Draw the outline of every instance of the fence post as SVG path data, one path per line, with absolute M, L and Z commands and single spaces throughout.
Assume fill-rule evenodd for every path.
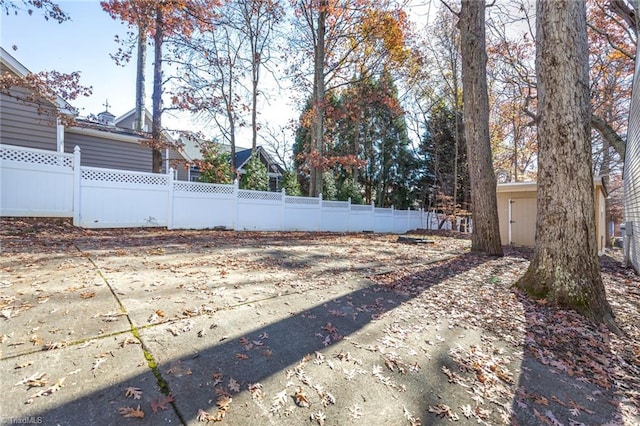
M 74 174 L 73 183 L 74 186 L 73 191 L 73 226 L 81 226 L 81 199 L 81 156 L 80 147 L 76 145 L 74 149 L 73 166 L 73 170 Z
M 238 179 L 235 179 L 233 183 L 234 188 L 233 191 L 233 221 L 232 226 L 234 230 L 237 230 L 238 220 L 238 207 L 239 187 L 239 183 Z
M 319 201 L 318 220 L 317 231 L 321 231 L 322 229 L 322 213 L 323 205 L 322 207 L 323 201 L 323 196 L 321 192 L 318 196 Z
M 285 231 L 286 217 L 286 189 L 282 188 L 281 192 L 282 196 L 282 208 L 281 225 L 280 229 L 281 231 Z
M 409 230 L 411 227 L 411 209 L 412 208 L 408 207 L 407 212 L 407 225 L 406 230 L 405 232 L 409 231 Z
M 371 203 L 371 230 L 372 232 L 376 232 L 376 228 L 375 211 L 375 205 L 373 201 Z
M 391 205 L 392 226 L 391 233 L 396 233 L 395 222 L 395 210 L 394 205 Z
M 171 166 L 168 171 L 168 200 L 167 225 L 167 229 L 173 229 L 173 219 L 174 213 L 173 209 L 174 205 L 174 182 L 173 178 L 174 170 Z
M 350 228 L 351 222 L 351 197 L 349 197 L 347 201 L 348 204 L 347 205 L 348 212 L 347 219 L 347 227 L 346 225 L 347 232 L 351 232 L 351 226 Z

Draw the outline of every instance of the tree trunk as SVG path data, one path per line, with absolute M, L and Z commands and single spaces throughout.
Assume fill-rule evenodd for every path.
M 497 208 L 496 179 L 493 167 L 489 133 L 489 108 L 486 73 L 487 58 L 485 44 L 485 2 L 476 0 L 463 0 L 460 15 L 462 66 L 464 127 L 471 187 L 471 201 L 474 224 L 472 234 L 472 250 L 499 256 L 503 254 L 500 238 Z
M 154 41 L 154 75 L 152 101 L 152 137 L 153 141 L 152 152 L 152 172 L 157 173 L 162 173 L 162 126 L 161 122 L 162 106 L 162 45 L 164 36 L 163 31 L 164 19 L 163 17 L 162 4 L 158 3 L 156 10 Z
M 144 130 L 145 114 L 145 76 L 146 54 L 147 30 L 145 26 L 141 24 L 138 30 L 138 43 L 136 79 L 136 92 L 135 115 L 135 128 L 138 132 Z
M 539 118 L 538 125 L 539 156 L 538 171 L 536 246 L 529 268 L 516 285 L 533 297 L 546 299 L 553 304 L 573 309 L 597 323 L 605 322 L 612 329 L 617 330 L 611 309 L 608 303 L 600 273 L 595 232 L 594 190 L 590 138 L 590 119 L 588 57 L 585 0 L 550 0 L 537 2 L 537 34 L 536 67 Z
M 260 52 L 258 52 L 257 43 L 255 39 L 251 39 L 252 61 L 252 109 L 251 113 L 252 129 L 252 153 L 256 153 L 257 143 L 257 134 L 258 130 L 257 119 L 257 102 L 258 96 L 259 74 L 261 62 Z
M 326 30 L 327 4 L 327 0 L 322 0 L 320 6 L 318 13 L 316 35 L 316 43 L 314 55 L 314 84 L 312 138 L 312 146 L 310 152 L 318 156 L 312 155 L 311 160 L 314 164 L 311 165 L 311 180 L 309 190 L 309 195 L 316 198 L 322 191 L 323 184 L 322 175 L 323 170 L 320 164 L 315 164 L 324 154 L 324 131 L 325 89 L 324 72 L 325 50 L 325 36 Z

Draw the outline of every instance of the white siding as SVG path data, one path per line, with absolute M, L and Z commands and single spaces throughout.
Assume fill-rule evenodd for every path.
M 640 61 L 636 61 L 636 67 L 635 71 L 629 122 L 627 143 L 625 156 L 624 175 L 624 214 L 627 225 L 627 233 L 632 232 L 632 235 L 625 241 L 627 253 L 629 254 L 629 260 L 637 272 L 640 272 L 640 77 Z M 639 43 L 637 54 L 640 54 L 640 45 Z

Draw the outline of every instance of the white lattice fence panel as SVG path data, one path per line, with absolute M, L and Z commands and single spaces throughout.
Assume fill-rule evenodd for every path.
M 319 206 L 320 204 L 320 199 L 318 198 L 306 197 L 286 196 L 285 198 L 285 202 L 286 204 L 295 205 L 300 205 Z
M 119 184 L 155 185 L 160 185 L 167 186 L 169 181 L 169 176 L 162 174 L 143 173 L 137 172 L 121 171 L 110 169 L 103 169 L 84 167 L 82 169 L 82 181 L 95 181 L 104 183 Z
M 238 200 L 249 200 L 272 201 L 282 201 L 282 193 L 274 192 L 257 191 L 249 190 L 238 190 Z
M 337 201 L 323 201 L 322 203 L 322 207 L 325 208 L 343 208 L 345 209 L 349 208 L 350 203 L 349 202 Z
M 49 151 L 23 148 L 6 145 L 0 145 L 0 159 L 4 161 L 10 161 L 40 165 L 57 166 L 71 169 L 73 166 L 73 154 L 68 154 Z
M 234 185 L 215 184 L 207 183 L 183 182 L 174 182 L 174 191 L 179 192 L 193 193 L 208 194 L 213 194 L 232 195 L 234 192 Z

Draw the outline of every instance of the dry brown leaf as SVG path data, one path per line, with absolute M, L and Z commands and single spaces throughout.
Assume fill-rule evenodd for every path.
M 44 390 L 38 392 L 31 396 L 31 398 L 32 398 L 51 395 L 53 393 L 61 389 L 64 385 L 65 378 L 64 377 L 60 379 L 55 383 L 55 384 L 48 388 Z
M 310 407 L 310 403 L 308 399 L 304 393 L 302 388 L 301 387 L 297 387 L 296 393 L 294 395 L 294 400 L 296 404 L 297 405 L 301 407 Z
M 232 397 L 223 396 L 219 398 L 218 398 L 216 402 L 216 404 L 220 410 L 227 411 L 229 408 L 232 401 Z
M 125 391 L 125 395 L 127 398 L 140 399 L 141 399 L 142 394 L 142 390 L 140 388 L 132 387 L 127 387 Z
M 249 384 L 247 387 L 253 399 L 257 399 L 261 400 L 262 399 L 264 395 L 262 390 L 262 386 L 259 382 L 254 384 Z
M 123 407 L 119 409 L 119 414 L 124 417 L 131 418 L 144 418 L 144 412 L 140 409 L 140 405 L 138 405 L 135 409 L 131 407 Z
M 154 414 L 155 414 L 160 410 L 166 410 L 168 409 L 167 404 L 168 404 L 175 401 L 175 399 L 170 393 L 167 397 L 163 395 L 156 399 L 151 401 L 151 407 Z
M 217 386 L 218 384 L 222 383 L 223 379 L 223 374 L 219 372 L 215 372 L 212 374 L 212 378 L 214 379 L 213 387 Z
M 196 418 L 198 422 L 208 422 L 211 418 L 209 413 L 201 409 L 199 409 L 197 413 L 197 414 Z
M 229 389 L 235 393 L 241 392 L 240 391 L 240 386 L 238 382 L 235 379 L 231 378 L 230 377 L 228 384 Z
M 459 420 L 459 416 L 454 412 L 452 411 L 450 407 L 441 403 L 434 406 L 429 406 L 428 411 L 442 417 L 447 416 L 451 420 L 455 421 Z

